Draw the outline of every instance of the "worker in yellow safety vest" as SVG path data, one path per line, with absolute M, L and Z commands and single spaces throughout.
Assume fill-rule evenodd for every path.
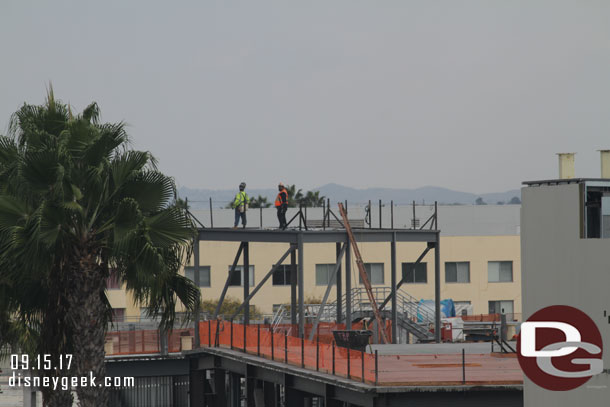
M 278 186 L 279 192 L 276 198 L 275 202 L 275 206 L 277 210 L 277 215 L 280 225 L 280 229 L 284 229 L 287 227 L 286 214 L 287 209 L 288 205 L 288 192 L 281 181 Z
M 239 221 L 241 217 L 241 219 L 243 228 L 245 228 L 247 223 L 246 212 L 250 199 L 245 191 L 246 183 L 242 182 L 239 186 L 239 191 L 236 195 L 234 200 L 231 205 L 235 211 L 235 216 L 234 229 L 238 227 Z

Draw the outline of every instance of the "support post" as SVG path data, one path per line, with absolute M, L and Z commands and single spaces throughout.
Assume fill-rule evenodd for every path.
M 380 198 L 379 203 L 379 229 L 382 229 L 382 201 Z
M 210 196 L 209 200 L 210 216 L 210 227 L 213 228 L 213 210 L 212 203 L 212 199 Z
M 244 241 L 243 266 L 243 291 L 244 299 L 243 297 L 244 313 L 244 325 L 248 325 L 250 320 L 249 297 L 249 289 L 250 285 L 249 276 L 249 243 Z
M 349 244 L 349 239 L 348 237 L 346 246 L 345 257 L 345 281 L 346 303 L 346 329 L 351 331 L 352 327 L 352 314 L 351 303 L 352 299 L 351 276 L 351 247 Z
M 297 234 L 298 256 L 298 296 L 299 318 L 299 337 L 304 339 L 304 326 L 305 322 L 304 307 L 304 270 L 303 265 L 304 259 L 303 246 L 303 237 L 302 233 Z
M 393 200 L 391 200 L 391 229 L 394 229 L 394 209 Z
M 203 370 L 190 370 L 189 390 L 190 406 L 200 406 L 204 405 L 205 399 L 204 391 L 205 371 Z
M 336 305 L 337 303 L 336 312 L 336 322 L 341 323 L 343 318 L 342 317 L 342 274 L 341 265 L 339 261 L 339 266 L 338 270 L 336 274 Z M 337 241 L 336 246 L 336 254 L 338 259 L 341 250 L 341 243 Z
M 197 236 L 194 240 L 193 254 L 194 260 L 194 282 L 199 291 L 199 295 L 194 313 L 194 347 L 199 349 L 200 345 L 200 334 L 199 330 L 200 314 L 200 299 L 201 295 L 200 286 L 200 258 L 199 237 Z
M 292 245 L 288 251 L 284 253 L 280 259 L 275 263 L 271 269 L 261 280 L 258 284 L 244 301 L 234 312 L 230 319 L 233 320 L 244 308 L 246 303 L 250 304 L 249 303 L 254 296 L 262 287 L 268 279 L 272 277 L 273 273 L 281 266 L 283 261 L 286 259 L 293 249 Z
M 391 313 L 392 329 L 392 336 L 391 340 L 393 344 L 397 343 L 398 326 L 397 315 L 397 311 L 396 278 L 397 269 L 396 264 L 396 232 L 392 232 L 391 249 L 391 281 L 392 309 Z
M 441 322 L 440 293 L 440 232 L 436 232 L 435 255 L 435 339 L 437 343 L 441 343 Z
M 336 263 L 333 272 L 330 276 L 325 293 L 320 304 L 318 313 L 316 316 L 309 338 L 311 342 L 316 332 L 321 318 L 323 313 L 332 287 L 332 283 L 336 276 L 340 267 L 342 260 L 344 254 L 345 248 L 349 243 L 345 243 L 342 248 L 337 255 Z
M 294 327 L 297 323 L 297 252 L 297 248 L 295 244 L 291 244 L 292 249 L 291 256 L 290 278 L 291 290 L 291 306 L 290 310 L 291 318 L 291 323 Z
M 227 405 L 226 394 L 226 390 L 225 386 L 226 376 L 225 371 L 220 369 L 214 369 L 214 383 L 215 401 L 214 405 L 217 407 L 223 407 Z M 197 404 L 191 404 L 192 406 Z
M 416 221 L 415 223 L 416 215 L 415 200 L 413 200 L 412 207 L 412 229 L 415 229 L 416 227 Z

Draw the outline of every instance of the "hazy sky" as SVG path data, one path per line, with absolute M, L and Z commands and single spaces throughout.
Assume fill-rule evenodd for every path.
M 93 100 L 100 104 L 103 121 L 127 121 L 136 148 L 150 150 L 160 161 L 161 170 L 175 177 L 180 186 L 208 188 L 235 188 L 243 179 L 252 187 L 273 187 L 281 180 L 307 189 L 333 182 L 355 187 L 414 187 L 433 185 L 478 193 L 518 188 L 523 180 L 556 178 L 558 170 L 556 152 L 576 152 L 576 176 L 599 177 L 598 149 L 610 148 L 610 1 L 512 1 L 272 1 L 50 1 L 0 0 L 0 133 L 5 133 L 9 117 L 23 102 L 42 103 L 48 81 L 52 81 L 56 96 L 80 110 Z

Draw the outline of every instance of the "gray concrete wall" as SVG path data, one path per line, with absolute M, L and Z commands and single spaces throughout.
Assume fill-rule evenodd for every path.
M 610 326 L 603 314 L 604 309 L 610 311 L 610 239 L 580 239 L 580 209 L 579 184 L 564 184 L 551 186 L 527 187 L 522 189 L 521 238 L 523 318 L 525 320 L 536 311 L 549 305 L 567 305 L 575 307 L 588 314 L 596 323 L 602 334 L 604 346 L 604 369 L 610 368 Z M 594 377 L 586 384 L 575 390 L 564 392 L 546 391 L 525 378 L 524 395 L 525 407 L 558 406 L 572 406 L 593 407 L 610 405 L 610 377 L 606 372 Z

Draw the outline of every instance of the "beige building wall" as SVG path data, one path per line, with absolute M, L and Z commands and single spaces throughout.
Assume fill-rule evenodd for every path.
M 489 310 L 489 301 L 514 301 L 514 314 L 521 315 L 521 270 L 520 237 L 516 235 L 497 236 L 441 236 L 441 298 L 457 301 L 471 301 L 474 314 L 486 314 Z M 211 287 L 201 287 L 203 299 L 217 299 L 225 283 L 229 270 L 240 243 L 230 242 L 200 242 L 200 266 L 211 266 Z M 321 243 L 311 243 L 304 246 L 304 268 L 305 298 L 323 298 L 326 286 L 316 285 L 316 264 L 326 264 L 335 263 L 335 244 Z M 270 243 L 250 243 L 250 264 L 254 266 L 254 285 L 258 284 L 269 270 L 288 248 L 288 244 Z M 271 277 L 250 302 L 266 314 L 272 314 L 274 304 L 290 303 L 290 286 L 273 286 Z M 384 270 L 384 283 L 376 286 L 389 286 L 391 280 L 390 247 L 388 243 L 361 243 L 359 247 L 365 263 L 382 263 Z M 405 283 L 401 289 L 418 299 L 434 299 L 434 253 L 432 249 L 423 260 L 427 265 L 427 283 Z M 397 282 L 402 276 L 402 263 L 415 261 L 426 247 L 424 243 L 402 243 L 397 243 Z M 465 262 L 470 262 L 470 283 L 445 283 L 445 262 Z M 513 282 L 488 282 L 488 261 L 513 261 Z M 107 290 L 112 307 L 126 309 L 125 317 L 138 317 L 141 312 L 124 290 Z M 227 295 L 240 299 L 243 298 L 243 287 L 229 287 Z M 360 286 L 355 260 L 352 255 L 352 287 Z M 334 301 L 336 292 L 334 287 L 330 293 L 329 302 Z M 290 256 L 282 264 L 290 264 Z M 192 259 L 187 265 L 193 266 Z

